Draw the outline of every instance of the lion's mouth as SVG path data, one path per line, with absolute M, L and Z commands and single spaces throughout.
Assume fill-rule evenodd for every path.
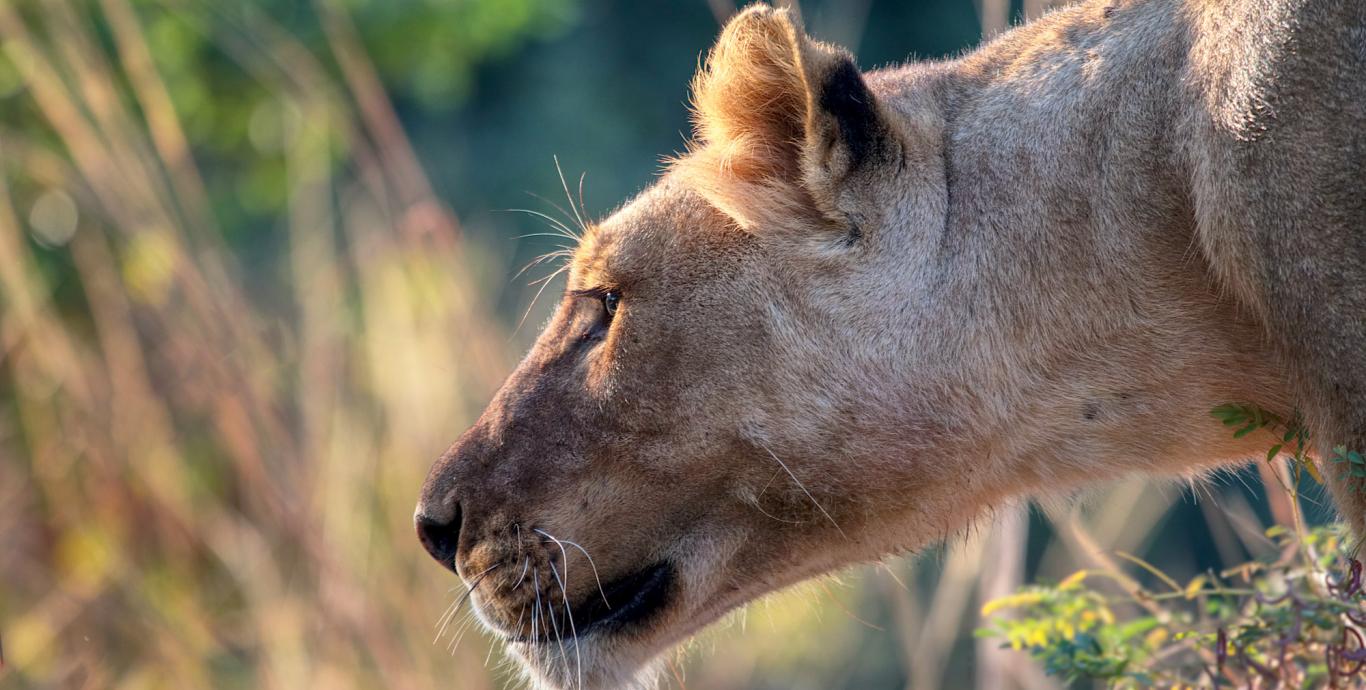
M 593 634 L 612 634 L 621 633 L 644 623 L 666 607 L 671 597 L 675 575 L 674 569 L 668 562 L 660 562 L 604 584 L 600 591 L 596 588 L 583 600 L 570 608 L 569 613 L 572 618 L 572 626 L 557 625 L 561 639 L 576 636 L 581 637 Z M 541 642 L 554 641 L 556 637 L 542 633 L 534 638 L 529 636 L 516 638 L 516 642 Z

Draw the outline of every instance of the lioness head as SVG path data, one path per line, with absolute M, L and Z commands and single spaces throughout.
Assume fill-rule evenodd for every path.
M 1046 453 L 1060 444 L 1036 437 L 1001 446 L 1002 429 L 1027 413 L 1040 428 L 1083 422 L 1094 436 L 1068 438 L 1066 451 L 1086 455 L 1122 432 L 1104 425 L 1114 404 L 1140 420 L 1153 406 L 1114 377 L 1087 376 L 1112 393 L 1074 390 L 1066 374 L 1052 379 L 1060 409 L 1010 410 L 1010 393 L 984 397 L 980 383 L 996 378 L 1002 387 L 1046 379 L 1025 360 L 1047 357 L 1025 346 L 1013 363 L 994 344 L 1045 337 L 1026 317 L 982 327 L 945 328 L 944 315 L 1003 309 L 962 271 L 946 280 L 938 262 L 957 260 L 944 236 L 949 208 L 943 113 L 934 65 L 887 83 L 862 75 L 847 52 L 810 40 L 785 11 L 754 6 L 729 22 L 693 84 L 697 125 L 694 145 L 653 186 L 608 218 L 589 227 L 572 257 L 566 293 L 536 344 L 479 419 L 432 468 L 415 517 L 421 541 L 436 559 L 465 578 L 477 616 L 525 662 L 540 684 L 556 687 L 619 687 L 643 680 L 658 653 L 753 598 L 843 565 L 912 549 L 962 527 L 983 506 L 1081 467 L 999 463 Z M 1139 468 L 1153 456 L 1172 457 L 1199 433 L 1156 425 L 1138 451 L 1113 458 Z M 1175 362 L 1172 375 L 1203 381 L 1200 362 Z M 1109 331 L 1098 326 L 1064 334 L 1103 339 Z M 1205 412 L 1209 400 L 1163 398 Z M 1084 366 L 1109 366 L 1113 360 L 1072 355 Z
M 471 599 L 480 619 L 551 685 L 622 685 L 661 650 L 756 596 L 842 564 L 937 535 L 937 524 L 890 540 L 881 527 L 889 494 L 910 514 L 925 510 L 916 485 L 863 460 L 880 458 L 889 423 L 901 434 L 936 436 L 949 411 L 936 409 L 919 420 L 888 419 L 875 412 L 892 401 L 869 401 L 870 379 L 900 376 L 902 344 L 884 341 L 886 311 L 878 306 L 879 243 L 903 240 L 880 233 L 891 222 L 933 229 L 942 223 L 942 187 L 930 113 L 892 113 L 875 99 L 847 53 L 807 39 L 785 11 L 756 6 L 731 20 L 694 83 L 698 142 L 656 184 L 610 217 L 589 227 L 572 258 L 566 293 L 542 335 L 475 425 L 434 465 L 416 515 L 422 540 L 435 557 L 476 587 Z

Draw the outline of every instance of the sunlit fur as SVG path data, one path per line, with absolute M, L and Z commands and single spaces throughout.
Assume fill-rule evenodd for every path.
M 809 199 L 802 185 L 782 184 L 801 175 L 798 165 L 808 107 L 808 92 L 799 52 L 802 39 L 791 22 L 731 21 L 692 83 L 696 136 L 688 155 L 673 162 L 673 166 L 717 206 L 745 227 L 754 228 L 772 218 L 784 218 L 787 224 L 810 213 Z M 765 7 L 750 12 L 767 12 Z
M 464 514 L 457 564 L 467 578 L 488 571 L 471 600 L 488 628 L 521 636 L 597 593 L 594 571 L 610 582 L 661 559 L 677 566 L 677 584 L 666 606 L 630 631 L 511 645 L 539 686 L 605 688 L 649 685 L 652 659 L 722 615 L 767 592 L 849 565 L 919 548 L 1022 496 L 1050 496 L 1127 474 L 1187 476 L 1266 452 L 1270 436 L 1235 439 L 1208 412 L 1230 400 L 1308 416 L 1317 448 L 1339 444 L 1366 448 L 1366 205 L 1366 82 L 1360 45 L 1366 10 L 1359 2 L 1149 0 L 1082 3 L 1002 36 L 959 60 L 857 74 L 847 52 L 810 41 L 786 12 L 756 6 L 730 21 L 694 83 L 697 141 L 649 190 L 586 231 L 569 264 L 569 291 L 532 350 L 478 420 L 433 468 L 419 509 L 434 520 Z M 1333 476 L 1340 507 L 1359 529 L 1366 510 L 1359 487 Z M 610 288 L 622 297 L 609 323 L 598 295 Z

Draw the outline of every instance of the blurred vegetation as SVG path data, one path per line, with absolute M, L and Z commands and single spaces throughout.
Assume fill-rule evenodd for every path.
M 514 270 L 548 247 L 525 216 L 498 213 L 558 192 L 554 153 L 572 175 L 586 170 L 589 209 L 600 214 L 649 182 L 661 156 L 683 147 L 686 82 L 732 5 L 721 0 L 655 3 L 602 0 L 0 0 L 0 512 L 0 688 L 494 688 L 515 678 L 477 631 L 457 643 L 470 621 L 436 627 L 463 588 L 429 562 L 412 535 L 411 511 L 428 464 L 470 423 L 535 333 L 512 328 L 532 298 Z M 1199 488 L 1219 500 L 1134 479 L 1073 510 L 1000 508 L 999 520 L 918 558 L 807 585 L 757 604 L 692 645 L 706 652 L 672 661 L 675 683 L 691 688 L 1058 687 L 1025 653 L 973 638 L 977 606 L 1028 581 L 1056 579 L 1124 549 L 1184 580 L 1281 551 L 1262 534 L 1268 524 L 1291 525 L 1291 504 L 1274 487 L 1285 466 L 1266 463 Z M 813 33 L 855 48 L 865 66 L 957 53 L 1013 18 L 1042 11 L 1043 2 L 829 0 L 800 6 Z
M 426 463 L 473 413 L 510 362 L 505 340 L 467 266 L 477 265 L 452 212 L 434 195 L 387 94 L 392 89 L 433 110 L 455 107 L 476 65 L 568 22 L 570 7 L 550 3 L 469 2 L 399 6 L 390 3 L 55 2 L 0 4 L 3 100 L 0 112 L 0 436 L 0 539 L 4 544 L 0 613 L 9 687 L 431 687 L 448 684 L 454 662 L 432 652 L 428 623 L 450 583 L 434 576 L 411 547 L 410 507 Z
M 1119 568 L 1080 570 L 1053 586 L 1035 585 L 985 604 L 983 616 L 1009 611 L 1014 617 L 996 619 L 977 633 L 986 640 L 1004 638 L 1009 649 L 1026 650 L 1049 674 L 1071 681 L 1093 680 L 1115 689 L 1236 687 L 1241 688 L 1358 688 L 1366 678 L 1366 640 L 1360 631 L 1366 623 L 1366 597 L 1355 543 L 1342 524 L 1293 531 L 1277 524 L 1265 533 L 1280 549 L 1280 554 L 1220 571 L 1209 570 L 1182 583 L 1134 555 L 1117 554 L 1161 580 L 1161 590 L 1149 590 Z M 1110 585 L 1108 592 L 1090 584 L 1098 579 Z

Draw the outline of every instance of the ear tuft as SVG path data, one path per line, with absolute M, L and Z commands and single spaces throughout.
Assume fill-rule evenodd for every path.
M 848 225 L 847 180 L 887 142 L 890 131 L 884 115 L 847 51 L 809 39 L 789 11 L 755 4 L 730 20 L 693 81 L 695 137 L 686 156 L 673 162 L 673 170 L 740 225 L 747 228 L 762 224 L 830 227 Z
M 749 179 L 796 174 L 794 153 L 802 137 L 806 110 L 806 89 L 799 64 L 800 33 L 788 11 L 755 4 L 734 17 L 727 25 L 692 83 L 696 143 L 716 148 L 726 168 L 739 177 Z

